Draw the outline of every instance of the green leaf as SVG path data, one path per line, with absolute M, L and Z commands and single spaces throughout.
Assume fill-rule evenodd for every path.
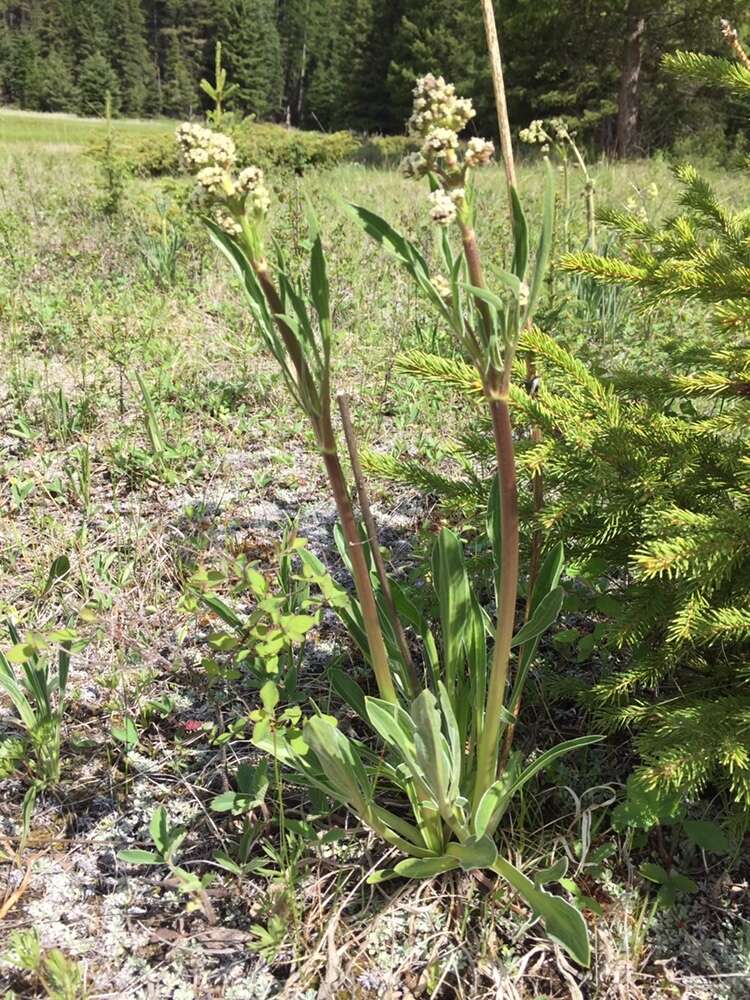
M 429 879 L 446 872 L 460 867 L 460 863 L 457 858 L 450 856 L 439 856 L 439 857 L 419 859 L 415 858 L 410 858 L 400 862 L 393 868 L 396 874 L 404 877 L 420 879 Z
M 126 863 L 138 865 L 156 865 L 163 864 L 162 858 L 150 851 L 138 849 L 122 850 L 117 853 L 117 858 Z
M 394 869 L 381 869 L 368 876 L 366 880 L 366 884 L 371 885 L 376 885 L 394 878 L 399 877 L 399 873 Z
M 441 629 L 443 644 L 444 679 L 450 698 L 454 698 L 463 659 L 463 641 L 465 626 L 470 614 L 471 604 L 471 590 L 465 566 L 462 547 L 458 537 L 450 530 L 446 528 L 441 531 L 433 548 L 432 559 L 433 579 L 439 602 Z
M 530 598 L 531 602 L 529 618 L 533 619 L 544 599 L 557 588 L 564 564 L 564 551 L 562 543 L 558 543 L 546 555 L 541 566 Z M 514 711 L 522 695 L 528 673 L 537 651 L 540 635 L 525 644 L 520 652 L 518 665 L 509 703 L 510 710 Z
M 311 298 L 322 324 L 330 321 L 330 300 L 325 258 L 320 236 L 316 235 L 312 245 L 310 259 L 310 280 Z
M 70 570 L 70 562 L 67 555 L 61 555 L 52 562 L 46 582 L 41 594 L 42 598 L 48 594 L 56 582 L 66 576 Z
M 442 734 L 441 717 L 434 694 L 428 689 L 424 689 L 411 704 L 411 715 L 415 725 L 415 753 L 417 764 L 441 812 L 445 819 L 451 813 L 454 804 L 450 797 L 450 765 L 446 741 Z
M 664 884 L 669 881 L 670 875 L 663 866 L 655 863 L 642 863 L 639 869 L 641 874 L 650 881 L 660 884 Z
M 497 857 L 492 869 L 507 880 L 531 908 L 534 914 L 542 919 L 548 936 L 562 946 L 574 960 L 584 967 L 588 967 L 590 963 L 590 949 L 586 925 L 579 911 L 564 899 L 537 888 L 532 881 L 505 859 Z
M 534 874 L 534 883 L 539 888 L 547 884 L 555 882 L 561 882 L 567 873 L 568 867 L 568 861 L 567 857 L 563 855 L 557 862 L 545 869 L 539 869 Z
M 344 671 L 338 667 L 333 667 L 328 671 L 332 686 L 337 693 L 361 718 L 366 720 L 368 717 L 363 689 Z
M 112 725 L 111 730 L 111 734 L 113 738 L 124 745 L 126 749 L 131 749 L 139 743 L 139 737 L 137 729 L 132 719 L 126 717 L 121 725 Z
M 165 809 L 161 806 L 157 807 L 152 816 L 149 827 L 149 831 L 153 842 L 162 855 L 166 854 L 169 847 L 170 839 L 170 833 Z
M 279 692 L 275 683 L 269 680 L 260 688 L 260 697 L 264 709 L 269 715 L 273 713 L 279 702 Z
M 513 796 L 521 765 L 521 753 L 515 750 L 510 756 L 504 772 L 483 795 L 473 817 L 473 828 L 476 835 L 481 836 L 485 834 L 493 835 Z
M 513 795 L 536 774 L 547 767 L 561 756 L 572 751 L 600 741 L 605 738 L 601 735 L 587 735 L 563 742 L 543 753 L 525 768 L 521 773 L 511 789 L 511 795 Z
M 510 193 L 513 223 L 514 250 L 513 265 L 513 271 L 520 281 L 524 280 L 528 264 L 529 249 L 528 242 L 528 225 L 523 208 L 516 189 L 512 186 Z
M 600 594 L 595 601 L 595 609 L 602 614 L 611 617 L 616 617 L 622 610 L 622 603 L 608 594 Z
M 615 807 L 612 814 L 612 824 L 614 829 L 619 831 L 631 827 L 647 830 L 658 824 L 674 824 L 684 813 L 684 799 L 681 793 L 661 788 L 649 788 L 637 773 L 629 777 L 626 786 L 626 800 Z
M 550 163 L 546 163 L 546 178 L 540 238 L 537 250 L 533 275 L 530 285 L 529 297 L 524 318 L 527 324 L 531 322 L 542 291 L 552 246 L 554 228 L 555 206 L 555 182 Z
M 203 595 L 201 598 L 202 603 L 221 618 L 229 626 L 240 632 L 244 631 L 244 622 L 233 610 L 219 598 L 213 595 Z
M 227 791 L 216 796 L 211 800 L 210 807 L 213 811 L 222 812 L 229 811 L 233 809 L 239 797 L 237 793 L 233 791 Z
M 514 636 L 511 643 L 512 647 L 521 645 L 542 635 L 553 623 L 558 618 L 564 595 L 563 587 L 557 587 L 544 596 L 534 611 L 530 619 Z
M 303 732 L 304 741 L 314 752 L 327 779 L 339 800 L 351 806 L 360 817 L 364 815 L 371 800 L 371 793 L 365 770 L 352 744 L 337 727 L 321 717 L 315 716 L 306 722 Z
M 484 868 L 492 868 L 497 858 L 497 850 L 492 839 L 488 836 L 468 837 L 463 843 L 451 842 L 446 849 L 449 856 L 457 858 L 463 870 L 468 871 Z
M 695 881 L 684 875 L 678 872 L 672 872 L 669 883 L 677 892 L 683 892 L 692 894 L 698 891 L 698 886 Z
M 727 855 L 734 853 L 735 848 L 724 831 L 718 824 L 703 820 L 684 820 L 683 825 L 684 831 L 690 840 L 702 849 L 713 853 Z

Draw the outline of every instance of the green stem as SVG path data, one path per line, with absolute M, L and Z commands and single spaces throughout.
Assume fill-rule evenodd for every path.
M 516 474 L 512 430 L 508 401 L 500 393 L 497 398 L 489 398 L 495 444 L 500 498 L 501 534 L 501 565 L 495 637 L 483 728 L 478 751 L 474 799 L 475 808 L 496 777 L 501 717 L 508 677 L 512 638 L 514 629 L 519 570 L 519 525 Z

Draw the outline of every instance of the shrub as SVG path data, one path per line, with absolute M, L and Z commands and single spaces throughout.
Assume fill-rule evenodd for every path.
M 350 132 L 325 133 L 290 129 L 280 125 L 247 121 L 230 130 L 237 148 L 238 166 L 254 164 L 266 169 L 284 170 L 300 172 L 309 167 L 331 167 L 352 156 L 360 147 L 360 141 Z M 163 134 L 144 140 L 117 141 L 116 151 L 136 176 L 145 177 L 176 175 L 180 169 L 177 148 L 172 134 Z M 101 149 L 101 143 L 92 146 L 90 152 L 97 156 Z
M 368 166 L 379 167 L 393 167 L 399 164 L 408 154 L 416 151 L 419 148 L 412 137 L 403 135 L 393 135 L 389 136 L 372 136 L 364 141 L 356 155 L 356 161 Z

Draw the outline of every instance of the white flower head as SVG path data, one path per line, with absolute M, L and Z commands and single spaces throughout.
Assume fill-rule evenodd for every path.
M 552 140 L 544 128 L 544 124 L 542 120 L 533 120 L 527 128 L 520 131 L 519 137 L 522 142 L 529 144 L 541 144 L 548 143 Z
M 439 225 L 447 226 L 455 220 L 457 215 L 457 207 L 456 203 L 450 195 L 441 188 L 434 191 L 428 196 L 432 206 L 430 213 L 431 219 Z
M 182 161 L 186 168 L 191 170 L 205 166 L 217 166 L 225 170 L 229 170 L 234 166 L 235 158 L 235 144 L 231 138 L 221 133 L 214 132 L 200 125 L 192 123 L 183 123 L 176 129 L 176 136 L 181 152 Z
M 230 195 L 233 190 L 233 182 L 231 177 L 226 171 L 215 165 L 202 168 L 196 175 L 196 182 L 198 186 L 204 190 L 207 194 L 215 197 L 223 193 Z
M 471 167 L 479 167 L 488 164 L 494 155 L 495 149 L 494 142 L 477 137 L 473 137 L 468 141 L 465 156 L 465 163 Z
M 400 167 L 402 173 L 405 177 L 418 179 L 426 175 L 429 171 L 429 166 L 427 161 L 421 152 L 413 152 L 406 155 L 401 162 Z
M 409 134 L 424 138 L 431 130 L 443 128 L 457 133 L 461 131 L 475 114 L 471 100 L 457 97 L 455 93 L 455 86 L 448 84 L 442 76 L 437 78 L 431 73 L 417 79 L 413 92 L 414 96 L 413 111 L 407 125 Z
M 242 232 L 242 226 L 238 220 L 221 206 L 222 205 L 214 205 L 213 214 L 214 220 L 223 231 L 232 236 L 239 236 Z

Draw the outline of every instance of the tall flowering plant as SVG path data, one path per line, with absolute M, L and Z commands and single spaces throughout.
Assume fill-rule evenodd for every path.
M 493 624 L 472 591 L 458 537 L 443 529 L 433 551 L 432 576 L 439 604 L 439 638 L 398 584 L 379 578 L 372 550 L 378 539 L 364 537 L 356 521 L 339 456 L 332 420 L 330 365 L 333 333 L 325 258 L 319 234 L 313 233 L 307 281 L 294 281 L 280 251 L 272 267 L 264 255 L 264 224 L 269 205 L 262 174 L 251 167 L 236 175 L 226 138 L 188 125 L 177 130 L 185 164 L 194 171 L 210 234 L 238 273 L 259 331 L 280 366 L 289 390 L 312 424 L 339 514 L 342 552 L 354 579 L 356 598 L 335 584 L 315 557 L 301 549 L 305 575 L 320 586 L 372 666 L 379 695 L 369 695 L 340 670 L 332 675 L 335 688 L 371 731 L 369 737 L 347 738 L 333 719 L 314 708 L 309 718 L 290 724 L 276 719 L 271 698 L 256 727 L 253 741 L 288 767 L 296 781 L 322 791 L 354 812 L 361 822 L 406 857 L 374 878 L 398 876 L 429 878 L 454 869 L 490 869 L 510 884 L 544 923 L 547 933 L 584 966 L 590 961 L 587 929 L 580 912 L 568 900 L 546 889 L 541 874 L 533 881 L 499 852 L 495 836 L 514 796 L 541 770 L 564 753 L 599 739 L 591 735 L 568 741 L 527 760 L 509 744 L 523 685 L 541 636 L 561 609 L 562 549 L 552 549 L 541 566 L 522 627 L 515 629 L 518 580 L 518 525 L 515 466 L 509 405 L 512 367 L 520 330 L 529 322 L 541 289 L 551 241 L 554 189 L 548 182 L 541 236 L 533 268 L 529 267 L 528 226 L 516 194 L 512 191 L 515 251 L 512 272 L 498 272 L 502 295 L 487 288 L 473 224 L 472 171 L 492 160 L 493 143 L 475 137 L 463 144 L 458 136 L 474 113 L 472 105 L 441 78 L 426 76 L 418 81 L 409 129 L 422 145 L 403 165 L 408 176 L 430 178 L 430 216 L 442 229 L 443 274 L 432 274 L 418 248 L 368 209 L 351 205 L 352 218 L 407 269 L 478 369 L 492 418 L 497 453 L 498 485 L 488 519 L 496 560 L 497 615 Z M 448 232 L 457 225 L 462 249 L 454 254 Z M 410 629 L 418 657 L 405 650 L 404 632 Z M 553 878 L 564 877 L 564 866 L 558 865 Z M 511 661 L 515 655 L 515 674 L 509 684 Z

